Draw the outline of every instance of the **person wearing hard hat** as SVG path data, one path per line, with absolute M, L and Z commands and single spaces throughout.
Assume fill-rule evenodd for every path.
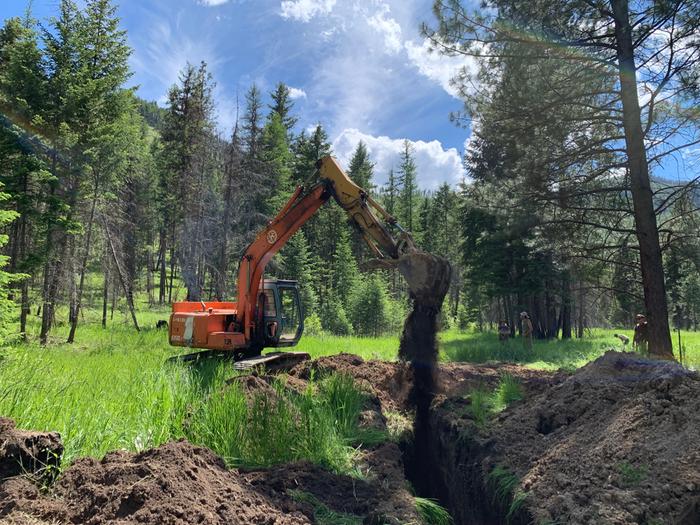
M 633 346 L 635 350 L 643 354 L 646 354 L 648 345 L 648 323 L 646 317 L 642 314 L 637 314 L 635 318 L 636 323 L 634 329 Z
M 533 326 L 531 321 L 527 312 L 523 311 L 520 315 L 522 326 L 522 333 L 523 343 L 524 349 L 528 350 L 532 350 L 533 338 Z

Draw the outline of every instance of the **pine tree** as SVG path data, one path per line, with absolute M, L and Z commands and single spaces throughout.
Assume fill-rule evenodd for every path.
M 272 113 L 276 113 L 279 117 L 282 124 L 286 130 L 287 136 L 289 139 L 291 136 L 292 130 L 299 118 L 291 114 L 294 104 L 290 97 L 290 90 L 284 83 L 279 82 L 274 90 L 270 95 L 272 100 L 272 104 L 268 106 Z
M 376 337 L 380 335 L 387 329 L 389 322 L 389 313 L 390 307 L 388 294 L 385 283 L 379 274 L 373 273 L 358 286 L 352 298 L 351 308 L 352 322 L 356 332 L 359 335 Z
M 261 152 L 261 147 L 263 127 L 262 122 L 263 116 L 262 112 L 263 106 L 260 89 L 254 83 L 245 95 L 246 107 L 242 119 L 242 137 L 244 146 L 248 156 L 252 159 L 258 159 Z
M 387 182 L 383 188 L 382 193 L 382 202 L 385 209 L 392 216 L 396 217 L 398 205 L 397 207 L 399 196 L 399 188 L 397 178 L 392 167 L 389 172 Z
M 351 295 L 359 280 L 359 273 L 356 260 L 351 246 L 348 228 L 342 228 L 336 238 L 335 248 L 332 260 L 331 274 L 336 295 L 342 305 L 348 308 Z
M 374 165 L 371 162 L 367 148 L 364 142 L 360 141 L 356 147 L 351 158 L 348 169 L 348 175 L 356 184 L 371 194 L 374 189 L 372 182 Z
M 0 342 L 4 341 L 8 331 L 7 327 L 12 316 L 12 312 L 14 304 L 13 301 L 8 298 L 9 288 L 12 282 L 17 279 L 18 275 L 13 275 L 4 269 L 8 262 L 9 257 L 5 255 L 0 255 Z M 7 225 L 17 218 L 18 214 L 16 212 L 8 210 L 0 210 L 0 228 L 5 229 Z M 0 234 L 0 248 L 7 244 L 8 236 L 4 234 Z M 0 202 L 7 201 L 10 197 L 7 193 L 0 191 Z
M 267 215 L 272 216 L 277 213 L 288 200 L 293 190 L 292 181 L 292 169 L 293 157 L 288 144 L 286 131 L 279 113 L 271 112 L 262 133 L 262 147 L 261 160 L 266 163 L 270 174 L 267 194 L 262 203 L 264 207 L 261 211 Z
M 408 140 L 404 140 L 403 148 L 400 159 L 398 178 L 398 183 L 400 187 L 400 191 L 398 203 L 398 215 L 399 221 L 407 230 L 412 232 L 414 228 L 414 215 L 417 208 L 416 203 L 418 190 L 416 179 L 416 167 L 413 155 L 413 148 Z
M 317 279 L 317 269 L 313 258 L 310 253 L 309 247 L 303 231 L 298 231 L 295 235 L 291 237 L 287 244 L 282 250 L 283 272 L 284 278 L 297 280 L 299 284 L 302 304 L 304 308 L 304 312 L 305 318 L 317 312 L 318 300 L 314 290 L 314 284 Z

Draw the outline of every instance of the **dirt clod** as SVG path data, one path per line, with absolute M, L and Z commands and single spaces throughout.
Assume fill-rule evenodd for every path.
M 0 417 L 0 481 L 10 477 L 28 474 L 48 480 L 57 472 L 54 467 L 58 466 L 63 450 L 63 446 L 59 434 L 55 432 L 36 432 L 17 429 L 12 419 Z

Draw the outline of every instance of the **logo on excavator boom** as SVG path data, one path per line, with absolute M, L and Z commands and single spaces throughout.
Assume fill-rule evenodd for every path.
M 267 237 L 267 242 L 272 245 L 273 244 L 277 241 L 278 237 L 277 232 L 273 229 L 267 233 L 266 239 Z

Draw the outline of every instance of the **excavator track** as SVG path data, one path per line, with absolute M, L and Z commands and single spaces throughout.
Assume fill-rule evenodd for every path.
M 207 350 L 188 354 L 174 356 L 168 359 L 168 362 L 174 362 L 195 363 L 204 359 L 212 359 L 233 360 L 234 369 L 241 371 L 251 370 L 262 367 L 269 372 L 276 372 L 288 370 L 292 368 L 298 364 L 311 358 L 309 354 L 304 352 L 272 352 L 262 355 L 247 357 L 242 357 L 240 353 L 228 351 L 212 350 Z

